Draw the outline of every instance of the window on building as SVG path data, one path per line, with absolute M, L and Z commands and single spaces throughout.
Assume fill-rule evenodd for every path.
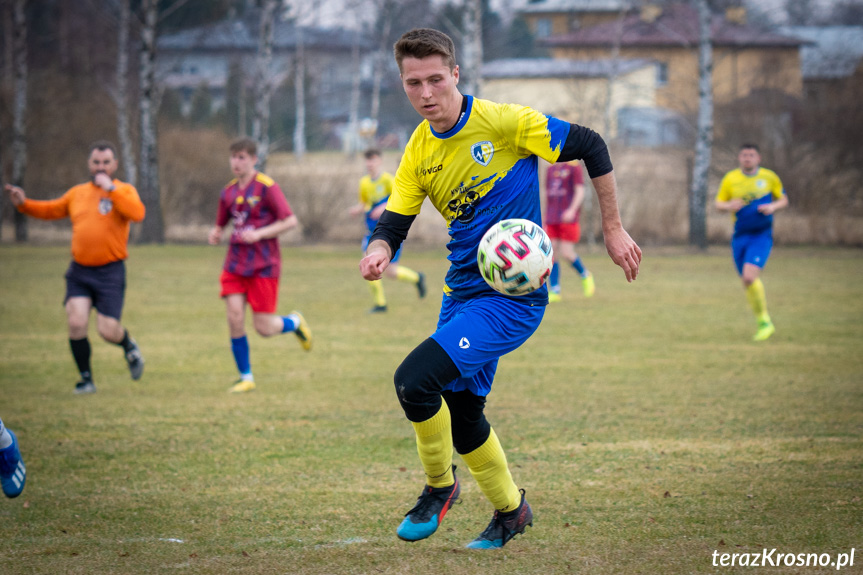
M 536 37 L 539 38 L 547 37 L 551 36 L 552 32 L 552 23 L 550 19 L 546 18 L 539 18 L 536 22 Z
M 668 81 L 668 63 L 658 63 L 656 67 L 656 80 L 657 86 L 663 86 L 667 85 Z

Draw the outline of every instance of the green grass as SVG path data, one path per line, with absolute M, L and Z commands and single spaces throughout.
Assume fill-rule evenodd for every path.
M 143 380 L 131 383 L 119 349 L 100 340 L 91 325 L 97 395 L 80 397 L 71 394 L 76 375 L 68 346 L 62 301 L 68 247 L 0 247 L 0 416 L 19 436 L 28 470 L 28 484 L 20 499 L 0 501 L 0 574 L 121 573 L 388 573 L 559 573 L 622 574 L 745 573 L 752 568 L 713 567 L 712 552 L 845 553 L 856 547 L 856 565 L 841 572 L 863 573 L 863 255 L 859 250 L 777 248 L 765 274 L 768 301 L 778 332 L 768 343 L 751 343 L 755 325 L 726 249 L 696 255 L 682 250 L 647 250 L 639 279 L 630 285 L 602 252 L 584 254 L 597 279 L 597 296 L 584 300 L 574 273 L 564 271 L 564 301 L 549 307 L 542 327 L 525 346 L 503 359 L 486 412 L 505 446 L 516 481 L 526 490 L 535 512 L 535 525 L 499 552 L 469 552 L 462 547 L 486 526 L 492 511 L 464 466 L 462 499 L 433 538 L 410 545 L 396 539 L 395 528 L 418 494 L 423 481 L 412 436 L 392 390 L 392 373 L 405 355 L 434 329 L 445 263 L 443 251 L 407 249 L 403 263 L 426 272 L 433 292 L 421 302 L 410 285 L 388 282 L 389 314 L 369 316 L 370 296 L 357 271 L 356 247 L 285 249 L 280 310 L 301 309 L 315 331 L 315 350 L 305 354 L 292 336 L 267 339 L 249 335 L 258 391 L 236 397 L 225 393 L 236 375 L 217 280 L 224 249 L 199 246 L 132 247 L 124 322 L 141 345 L 147 361 Z M 773 568 L 774 573 L 827 573 L 836 568 Z

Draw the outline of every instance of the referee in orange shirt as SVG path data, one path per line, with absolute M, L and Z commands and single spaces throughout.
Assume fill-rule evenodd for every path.
M 70 347 L 81 377 L 75 388 L 75 393 L 96 393 L 91 370 L 91 347 L 87 336 L 91 308 L 96 307 L 98 333 L 107 341 L 122 347 L 133 381 L 142 377 L 144 362 L 139 347 L 120 322 L 124 299 L 126 276 L 124 260 L 128 257 L 127 246 L 131 221 L 142 222 L 146 209 L 133 186 L 112 177 L 119 166 L 114 146 L 109 141 L 98 141 L 90 145 L 88 164 L 91 181 L 73 187 L 58 199 L 43 201 L 28 199 L 20 187 L 5 185 L 13 203 L 20 212 L 41 219 L 49 220 L 70 218 L 72 225 L 72 261 L 65 275 L 66 283 L 65 306 L 68 320 Z

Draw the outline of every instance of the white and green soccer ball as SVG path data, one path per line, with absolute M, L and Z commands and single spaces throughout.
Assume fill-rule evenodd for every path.
M 542 228 L 529 220 L 521 219 L 507 219 L 496 223 L 485 233 L 479 244 L 477 255 L 477 263 L 481 273 L 488 285 L 500 293 L 510 296 L 520 296 L 533 292 L 544 284 L 550 275 L 553 262 L 553 255 L 551 241 Z

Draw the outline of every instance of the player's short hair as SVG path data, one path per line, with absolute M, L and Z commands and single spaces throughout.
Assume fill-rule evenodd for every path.
M 370 148 L 365 151 L 364 154 L 365 159 L 370 159 L 374 157 L 382 157 L 382 151 L 376 148 Z
M 740 145 L 739 151 L 741 151 L 747 149 L 751 149 L 757 152 L 757 153 L 761 153 L 760 152 L 758 145 L 754 143 L 747 142 Z
M 231 153 L 245 152 L 251 156 L 257 156 L 257 144 L 252 138 L 244 137 L 235 140 L 231 143 L 229 148 Z
M 409 57 L 420 59 L 434 55 L 440 55 L 451 71 L 456 65 L 454 44 L 451 38 L 443 32 L 429 28 L 416 28 L 404 33 L 394 45 L 394 56 L 400 71 L 402 70 L 402 62 L 404 58 Z
M 90 144 L 88 152 L 88 158 L 94 150 L 102 151 L 109 150 L 111 151 L 115 160 L 118 159 L 117 151 L 113 143 L 107 140 L 99 140 Z

